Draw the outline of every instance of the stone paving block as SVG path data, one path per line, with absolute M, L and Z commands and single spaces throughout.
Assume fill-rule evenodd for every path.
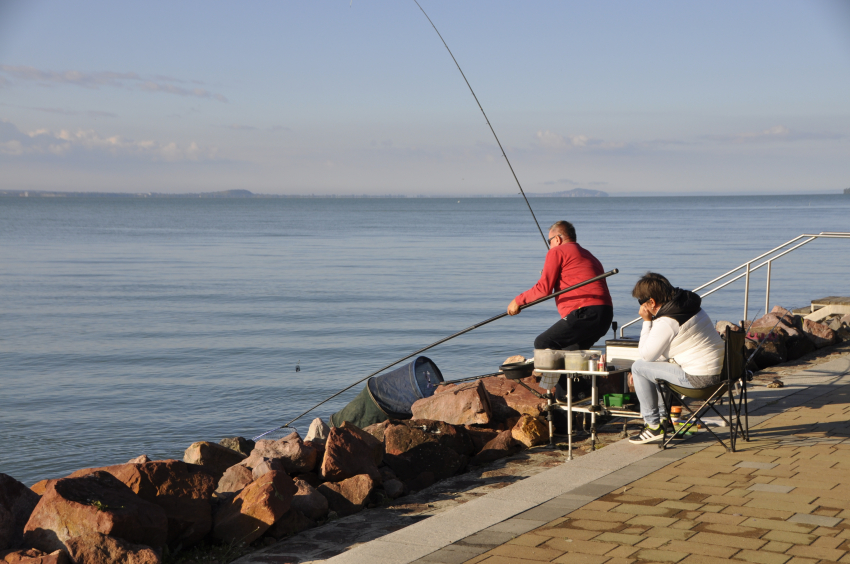
M 657 538 L 645 538 L 635 546 L 641 548 L 645 548 L 656 549 L 669 543 L 669 539 Z
M 809 545 L 817 538 L 815 535 L 790 532 L 785 531 L 771 530 L 760 538 L 770 541 L 790 542 L 797 545 Z
M 484 530 L 459 540 L 457 543 L 462 546 L 494 546 L 506 543 L 518 535 L 514 533 Z
M 541 560 L 537 560 L 522 558 L 514 556 L 505 556 L 485 554 L 469 561 L 464 564 L 476 564 L 480 563 L 493 564 L 536 564 L 542 561 Z
M 537 521 L 537 520 L 546 522 L 551 521 L 557 518 L 562 517 L 569 513 L 572 509 L 567 509 L 562 506 L 547 506 L 544 504 L 514 516 L 521 519 Z
M 589 540 L 599 535 L 599 531 L 569 528 L 563 525 L 562 527 L 539 530 L 537 534 L 545 535 L 551 538 L 562 538 L 574 540 Z
M 458 550 L 452 545 L 451 545 L 423 557 L 415 562 L 442 564 L 462 564 L 479 555 L 475 552 L 463 551 Z
M 751 517 L 743 521 L 741 525 L 755 528 L 764 529 L 785 531 L 806 534 L 811 533 L 817 526 L 802 522 L 793 522 L 769 519 Z
M 810 545 L 805 547 L 799 546 L 795 546 L 789 549 L 786 554 L 803 557 L 825 560 L 836 561 L 845 555 L 845 551 Z
M 583 509 L 593 510 L 600 511 L 607 511 L 618 505 L 618 503 L 612 502 L 608 502 L 599 500 L 595 500 L 585 505 Z
M 648 515 L 669 516 L 678 512 L 674 509 L 666 508 L 665 507 L 627 504 L 622 504 L 610 510 L 613 513 L 625 513 L 633 515 Z
M 534 530 L 547 523 L 543 521 L 535 521 L 517 518 L 513 518 L 491 526 L 484 530 L 492 531 L 513 533 L 519 535 Z
M 783 564 L 792 558 L 792 556 L 780 553 L 774 552 L 743 550 L 735 555 L 735 559 L 742 560 L 759 564 Z
M 593 497 L 600 497 L 606 495 L 614 489 L 611 485 L 604 484 L 588 483 L 569 491 L 569 493 L 575 495 L 585 495 Z
M 644 496 L 649 498 L 653 498 L 677 500 L 687 496 L 689 492 L 681 490 L 666 489 L 657 489 L 645 487 L 630 487 L 628 491 L 630 494 L 635 495 Z
M 529 547 L 510 544 L 505 544 L 490 550 L 487 554 L 494 556 L 500 556 L 515 559 L 511 561 L 518 561 L 522 559 L 530 561 L 550 561 L 561 555 L 563 551 L 550 548 L 546 546 Z
M 740 550 L 739 548 L 706 544 L 694 542 L 690 539 L 688 542 L 672 540 L 663 548 L 675 551 L 721 558 L 729 558 Z
M 778 464 L 774 462 L 768 462 L 746 461 L 747 460 L 739 462 L 734 465 L 739 468 L 765 469 L 769 469 L 774 468 L 778 466 Z
M 719 487 L 715 486 L 701 485 L 697 484 L 688 488 L 688 492 L 698 493 L 710 495 L 716 495 L 721 496 L 727 493 L 732 488 L 726 487 Z
M 757 550 L 765 544 L 765 540 L 712 533 L 700 532 L 692 538 L 693 542 L 744 549 Z M 767 534 L 775 533 L 777 531 L 772 531 Z
M 719 513 L 734 515 L 781 519 L 787 519 L 795 513 L 791 511 L 786 511 L 769 509 L 744 505 L 746 506 L 729 506 L 722 509 Z
M 806 504 L 785 502 L 779 499 L 761 498 L 753 498 L 741 507 L 747 507 L 768 509 L 772 510 L 785 511 L 792 513 L 811 513 L 819 506 Z
M 669 528 L 685 530 L 689 530 L 693 528 L 697 522 L 685 519 L 681 519 L 669 526 L 671 527 Z
M 640 549 L 633 546 L 627 545 L 618 546 L 605 554 L 605 556 L 613 558 L 628 558 Z
M 635 554 L 641 560 L 653 562 L 678 562 L 688 556 L 688 554 L 683 552 L 678 552 L 666 550 L 644 549 Z
M 547 542 L 545 546 L 551 549 L 563 552 L 577 552 L 585 554 L 594 554 L 601 555 L 606 553 L 617 547 L 614 543 L 576 540 L 571 542 L 558 538 L 552 538 Z
M 710 512 L 717 513 L 728 507 L 728 505 L 722 504 L 707 504 L 702 506 L 699 511 L 706 512 Z
M 768 483 L 769 484 L 761 483 L 750 485 L 747 489 L 751 491 L 768 492 L 786 494 L 790 492 L 795 489 L 795 486 L 780 485 L 776 484 Z
M 610 511 L 597 511 L 586 509 L 579 509 L 568 514 L 567 516 L 571 519 L 582 519 L 603 520 L 624 522 L 630 518 L 630 514 Z
M 609 557 L 600 555 L 592 555 L 577 553 L 568 553 L 556 558 L 553 562 L 561 564 L 602 564 L 610 561 Z
M 635 560 L 631 558 L 611 558 L 604 563 L 607 564 L 634 564 Z M 606 559 L 609 555 L 605 555 Z
M 841 547 L 841 545 L 845 543 L 845 539 L 837 537 L 818 536 L 812 544 L 812 546 L 822 547 L 826 548 L 835 549 Z
M 843 520 L 840 518 L 817 515 L 796 513 L 787 520 L 793 523 L 800 523 L 818 526 L 833 527 Z
M 751 499 L 777 499 L 787 503 L 810 504 L 816 500 L 817 496 L 800 495 L 795 493 L 785 493 L 778 496 L 776 492 L 758 491 L 751 491 L 748 497 Z
M 697 510 L 704 504 L 698 503 L 682 501 L 678 500 L 666 500 L 658 504 L 658 507 L 662 507 L 671 509 L 682 510 L 686 510 L 690 511 Z
M 522 546 L 538 546 L 552 538 L 547 535 L 538 535 L 533 533 L 529 533 L 514 538 L 507 542 L 510 544 L 514 544 Z
M 638 487 L 652 489 L 683 491 L 683 490 L 687 489 L 688 485 L 694 485 L 681 482 L 669 481 L 663 481 L 656 479 L 655 474 L 651 474 L 643 479 L 633 483 L 631 487 Z
M 700 485 L 724 488 L 737 481 L 737 480 L 731 478 L 727 475 L 715 474 L 714 477 L 682 476 L 677 476 L 671 479 L 668 483 L 677 484 L 684 486 L 691 485 Z
M 739 496 L 730 496 L 714 495 L 706 498 L 704 501 L 706 505 L 712 505 L 731 506 L 729 505 L 740 506 L 745 505 L 749 502 L 751 498 Z
M 640 515 L 628 520 L 626 523 L 630 525 L 645 526 L 660 526 L 664 527 L 672 525 L 677 519 L 669 517 L 665 517 L 649 515 Z
M 670 540 L 678 540 L 683 541 L 697 534 L 694 531 L 663 527 L 654 527 L 643 533 L 648 537 L 653 537 Z
M 632 546 L 642 541 L 644 537 L 634 534 L 627 534 L 611 532 L 606 532 L 594 537 L 594 540 L 600 542 L 610 542 L 628 545 L 628 546 Z
M 760 549 L 766 551 L 785 553 L 793 544 L 785 542 L 774 541 L 770 541 L 763 547 Z
M 825 492 L 826 494 L 825 496 L 816 498 L 814 505 L 830 507 L 842 509 L 850 509 L 850 500 L 839 499 L 833 498 L 828 495 L 829 492 Z
M 745 536 L 751 538 L 757 538 L 764 534 L 767 530 L 765 529 L 759 529 L 737 525 L 733 525 L 720 523 L 700 523 L 695 529 L 700 531 L 724 534 Z
M 597 531 L 601 532 L 606 531 L 610 531 L 621 527 L 622 523 L 614 521 L 602 521 L 582 519 L 571 520 L 569 524 L 570 527 L 574 528 Z
M 737 525 L 744 521 L 747 517 L 740 515 L 733 515 L 721 513 L 702 513 L 695 518 L 695 521 L 700 522 L 715 523 L 719 523 L 731 525 Z

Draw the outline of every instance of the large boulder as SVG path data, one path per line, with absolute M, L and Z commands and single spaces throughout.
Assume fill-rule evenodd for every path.
M 441 393 L 415 401 L 411 408 L 413 419 L 423 419 L 443 421 L 447 423 L 459 425 L 474 424 L 489 424 L 491 417 L 491 409 L 488 394 L 482 382 L 479 380 L 471 383 L 442 386 Z
M 329 508 L 340 516 L 350 515 L 359 512 L 364 506 L 368 504 L 379 484 L 370 476 L 366 474 L 360 474 L 336 483 L 325 483 L 319 486 L 319 492 L 328 499 Z
M 266 537 L 270 537 L 279 540 L 283 539 L 318 525 L 315 521 L 305 516 L 300 512 L 294 509 L 291 509 L 274 523 L 265 533 Z
M 383 446 L 375 437 L 346 421 L 342 426 L 331 428 L 325 446 L 325 452 L 320 471 L 323 478 L 328 481 L 341 481 L 359 474 L 367 474 L 377 481 L 381 480 L 378 467 L 383 457 Z
M 160 506 L 165 510 L 168 520 L 168 544 L 172 546 L 180 545 L 187 547 L 200 542 L 212 528 L 212 506 L 210 502 L 216 486 L 215 478 L 203 467 L 177 460 L 163 460 L 136 464 L 125 464 L 93 469 L 85 469 L 74 472 L 68 477 L 78 477 L 90 474 L 95 471 L 103 471 L 112 475 L 123 483 L 143 499 Z
M 471 460 L 471 464 L 479 465 L 491 462 L 514 454 L 520 450 L 522 445 L 513 438 L 511 429 L 499 433 L 493 440 L 489 441 L 477 455 Z
M 294 482 L 297 489 L 296 493 L 291 503 L 291 508 L 298 511 L 308 518 L 317 521 L 324 519 L 327 515 L 329 507 L 327 499 L 315 488 L 310 484 L 303 480 L 296 478 Z
M 826 325 L 804 318 L 802 328 L 806 335 L 818 349 L 835 344 L 837 340 L 835 332 Z
M 330 427 L 320 418 L 314 418 L 310 425 L 304 441 L 310 441 L 314 443 L 320 443 L 324 444 L 330 431 Z
M 19 545 L 22 539 L 23 529 L 39 500 L 39 495 L 34 492 L 23 484 L 7 474 L 0 473 L 0 551 Z
M 549 433 L 548 424 L 538 418 L 523 414 L 511 430 L 511 434 L 514 439 L 528 447 L 546 443 L 549 439 Z
M 290 509 L 292 499 L 297 491 L 292 479 L 284 472 L 272 471 L 243 489 L 235 498 L 224 503 L 215 515 L 214 534 L 219 541 L 227 543 L 243 542 L 249 544 L 261 536 L 280 518 Z
M 397 421 L 385 431 L 385 454 L 384 461 L 402 481 L 406 482 L 415 478 L 423 472 L 431 472 L 437 480 L 452 476 L 465 467 L 474 449 L 472 441 L 464 427 L 451 425 L 441 421 L 417 420 Z
M 220 445 L 247 456 L 251 453 L 255 446 L 255 441 L 239 436 L 236 437 L 231 437 L 225 438 L 219 441 Z
M 746 358 L 750 357 L 754 351 L 758 350 L 754 357 L 752 362 L 760 369 L 771 367 L 785 362 L 788 358 L 787 351 L 784 342 L 777 340 L 765 340 L 759 348 L 759 343 L 748 338 L 745 343 L 746 351 Z
M 71 538 L 89 533 L 101 533 L 133 543 L 158 548 L 166 544 L 168 536 L 168 519 L 164 509 L 139 497 L 131 489 L 107 472 L 97 471 L 84 477 L 60 479 L 49 485 L 25 526 L 23 541 L 24 545 L 48 552 L 67 549 L 65 542 Z
M 472 441 L 473 445 L 472 453 L 475 454 L 481 451 L 486 444 L 497 436 L 498 436 L 500 431 L 483 427 L 465 426 L 467 433 Z
M 243 454 L 218 444 L 212 443 L 205 441 L 199 441 L 189 446 L 184 454 L 183 461 L 192 464 L 200 465 L 215 478 L 216 482 L 221 478 L 226 469 L 240 462 L 247 457 Z
M 382 445 L 384 442 L 384 434 L 386 430 L 390 425 L 394 424 L 392 420 L 387 420 L 382 422 L 373 424 L 368 426 L 363 429 L 363 431 L 369 434 L 378 440 Z
M 73 564 L 68 555 L 64 550 L 56 550 L 49 554 L 43 551 L 36 549 L 23 549 L 25 550 L 5 551 L 0 551 L 0 563 L 7 564 L 17 563 L 26 564 Z
M 237 464 L 227 469 L 219 481 L 216 492 L 220 494 L 227 493 L 238 492 L 254 481 L 252 470 L 240 464 Z
M 737 332 L 741 331 L 741 327 L 731 322 L 721 320 L 716 323 L 715 328 L 717 332 L 722 336 L 724 335 L 727 327 L 733 332 Z
M 160 564 L 161 560 L 157 552 L 147 546 L 129 543 L 120 539 L 97 533 L 89 533 L 69 539 L 65 544 L 71 557 L 75 564 Z
M 317 460 L 317 450 L 311 446 L 306 445 L 297 432 L 293 432 L 285 437 L 278 440 L 261 440 L 257 442 L 249 457 L 240 463 L 252 469 L 267 459 L 279 459 L 285 471 L 291 474 L 309 472 L 315 468 Z
M 798 333 L 797 335 L 788 339 L 785 344 L 788 360 L 796 360 L 808 354 L 817 350 L 817 348 L 813 342 L 803 333 Z
M 538 417 L 544 410 L 547 403 L 545 399 L 540 399 L 516 381 L 500 376 L 493 376 L 480 380 L 489 394 L 493 421 L 500 422 L 525 414 Z M 545 395 L 548 391 L 538 386 L 537 377 L 529 376 L 521 381 L 538 392 Z

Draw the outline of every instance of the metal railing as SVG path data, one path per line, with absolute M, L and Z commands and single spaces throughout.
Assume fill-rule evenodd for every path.
M 697 292 L 716 283 L 720 284 L 700 296 L 703 298 L 743 278 L 745 278 L 743 320 L 748 319 L 750 276 L 753 272 L 767 265 L 767 277 L 764 313 L 769 312 L 769 307 L 771 280 L 771 269 L 773 261 L 817 239 L 823 238 L 842 239 L 850 239 L 850 232 L 822 232 L 818 234 L 803 234 L 758 256 L 698 287 L 692 291 Z M 625 328 L 641 320 L 640 317 L 626 323 L 619 328 L 621 338 L 623 337 Z M 764 259 L 770 257 L 754 267 L 752 263 Z M 733 278 L 725 280 L 734 274 Z M 736 275 L 741 269 L 743 272 Z

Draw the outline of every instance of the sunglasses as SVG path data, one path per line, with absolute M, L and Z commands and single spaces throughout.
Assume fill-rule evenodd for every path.
M 652 298 L 647 297 L 646 298 L 638 299 L 638 303 L 642 306 L 645 303 L 651 299 Z

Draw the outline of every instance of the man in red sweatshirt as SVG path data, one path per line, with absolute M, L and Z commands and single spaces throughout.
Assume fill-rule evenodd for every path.
M 613 318 L 613 307 L 606 281 L 602 279 L 555 298 L 561 319 L 535 339 L 534 345 L 535 349 L 587 349 L 608 332 Z M 570 222 L 559 221 L 552 225 L 548 233 L 550 249 L 546 257 L 542 274 L 536 285 L 512 300 L 507 309 L 508 315 L 518 315 L 520 306 L 603 273 L 603 266 L 590 252 L 582 248 L 576 241 L 575 229 Z

